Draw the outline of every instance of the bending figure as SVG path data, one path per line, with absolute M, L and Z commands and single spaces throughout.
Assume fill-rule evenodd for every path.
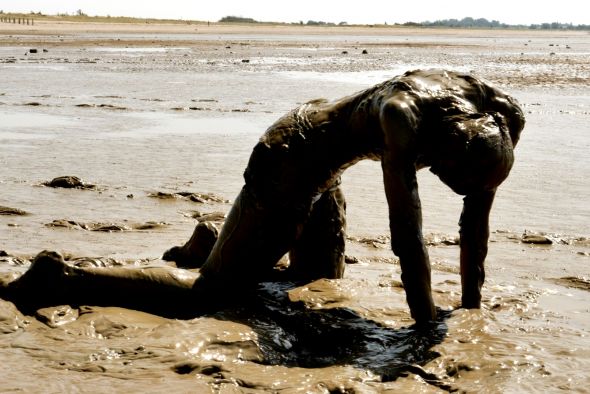
M 421 207 L 416 177 L 417 170 L 427 167 L 455 192 L 465 196 L 460 222 L 460 265 L 462 289 L 462 307 L 480 308 L 489 230 L 489 216 L 496 189 L 508 175 L 513 163 L 513 151 L 525 122 L 522 110 L 514 99 L 487 83 L 466 74 L 440 70 L 418 70 L 407 73 L 350 96 L 335 101 L 313 100 L 296 108 L 271 125 L 254 148 L 244 175 L 245 183 L 232 208 L 218 237 L 192 286 L 192 292 L 202 295 L 213 289 L 242 289 L 270 279 L 307 280 L 342 277 L 344 269 L 345 219 L 345 201 L 339 185 L 341 172 L 362 159 L 381 160 L 386 195 L 388 203 L 392 250 L 400 259 L 404 287 L 411 314 L 417 323 L 425 323 L 437 317 L 431 291 L 430 262 L 422 235 Z M 290 266 L 278 275 L 274 266 L 285 253 L 289 253 Z M 202 303 L 211 297 L 194 296 L 192 302 Z

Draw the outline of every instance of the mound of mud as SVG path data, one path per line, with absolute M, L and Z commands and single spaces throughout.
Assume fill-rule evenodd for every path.
M 97 185 L 90 184 L 82 181 L 79 177 L 75 176 L 61 176 L 55 178 L 50 181 L 44 182 L 43 185 L 49 187 L 56 188 L 79 189 L 95 189 Z

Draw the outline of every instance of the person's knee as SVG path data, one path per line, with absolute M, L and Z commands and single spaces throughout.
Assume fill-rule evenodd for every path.
M 290 262 L 289 269 L 290 275 L 296 280 L 313 280 L 321 278 L 335 279 L 343 277 L 345 261 L 345 243 L 346 221 L 345 215 L 346 203 L 342 191 L 337 187 L 325 192 L 322 196 L 314 205 L 308 221 L 304 225 L 294 246 L 289 255 Z
M 268 201 L 260 201 L 247 184 L 235 201 L 216 242 L 201 270 L 204 276 L 231 280 L 236 277 L 241 281 L 257 283 L 267 278 L 280 258 L 292 248 L 296 238 L 299 216 L 287 207 L 281 206 L 282 202 Z

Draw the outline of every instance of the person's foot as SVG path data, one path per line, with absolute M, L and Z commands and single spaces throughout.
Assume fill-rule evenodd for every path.
M 12 301 L 19 306 L 30 308 L 35 308 L 40 307 L 57 300 L 62 292 L 63 286 L 62 279 L 66 273 L 70 268 L 64 261 L 62 256 L 58 253 L 53 251 L 43 251 L 34 258 L 30 267 L 24 274 L 17 279 L 7 284 L 2 290 L 4 297 L 8 300 Z
M 183 246 L 176 246 L 164 252 L 162 259 L 168 261 L 175 261 L 178 268 L 198 268 L 203 265 L 212 249 L 218 237 L 218 231 L 214 224 L 210 222 L 201 222 L 197 224 L 191 237 Z

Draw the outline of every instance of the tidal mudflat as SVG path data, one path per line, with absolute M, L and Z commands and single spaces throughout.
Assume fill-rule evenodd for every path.
M 457 234 L 461 200 L 426 171 L 419 178 L 425 224 L 433 265 L 435 300 L 444 311 L 438 324 L 425 333 L 413 330 L 399 279 L 399 266 L 388 246 L 387 211 L 378 163 L 363 162 L 348 170 L 342 182 L 348 203 L 349 264 L 343 281 L 324 280 L 296 288 L 271 283 L 261 286 L 257 308 L 227 310 L 190 320 L 175 320 L 119 308 L 59 306 L 23 316 L 11 303 L 0 300 L 0 391 L 55 392 L 59 391 L 298 392 L 523 392 L 587 391 L 590 365 L 589 195 L 590 35 L 580 32 L 491 31 L 384 29 L 285 29 L 193 26 L 185 27 L 39 26 L 0 33 L 0 271 L 6 281 L 26 270 L 31 258 L 43 249 L 58 250 L 72 266 L 162 266 L 162 252 L 187 240 L 200 217 L 221 221 L 242 184 L 242 172 L 258 136 L 279 116 L 301 103 L 318 97 L 339 98 L 413 68 L 440 67 L 472 72 L 499 85 L 518 98 L 526 111 L 527 123 L 517 150 L 517 164 L 500 190 L 492 214 L 492 237 L 482 311 L 454 310 L 460 299 Z M 75 176 L 88 187 L 49 187 L 47 182 L 64 175 Z

